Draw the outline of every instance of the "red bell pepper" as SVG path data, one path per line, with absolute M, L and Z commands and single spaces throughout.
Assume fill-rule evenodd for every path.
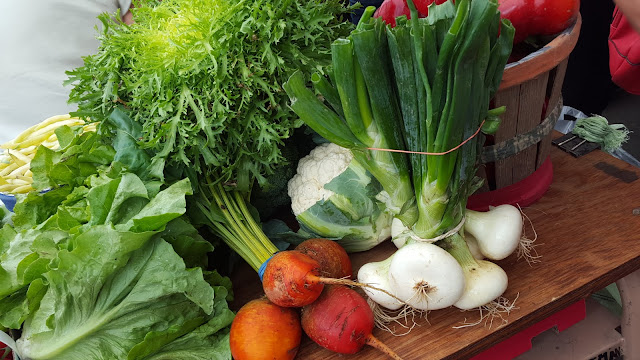
M 395 18 L 402 15 L 406 15 L 410 19 L 410 11 L 406 0 L 385 0 L 374 14 L 374 17 L 381 17 L 385 23 L 395 26 Z M 433 0 L 413 0 L 420 17 L 426 17 L 428 14 L 428 7 L 435 1 Z M 435 0 L 438 5 L 449 0 Z
M 512 23 L 516 30 L 514 40 L 514 44 L 522 41 L 532 35 L 552 35 L 561 32 L 571 25 L 575 20 L 579 12 L 580 0 L 499 0 L 499 8 L 502 19 L 509 19 Z

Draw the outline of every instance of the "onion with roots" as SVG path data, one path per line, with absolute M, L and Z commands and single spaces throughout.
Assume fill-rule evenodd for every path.
M 473 236 L 476 240 L 480 251 L 486 258 L 494 260 L 502 260 L 511 254 L 517 249 L 521 239 L 523 224 L 522 215 L 519 209 L 511 205 L 506 204 L 491 208 L 488 212 L 482 212 L 466 210 L 465 214 L 466 220 L 464 226 L 465 231 Z
M 436 245 L 425 243 L 412 243 L 401 248 L 391 257 L 381 262 L 365 264 L 358 272 L 358 281 L 364 283 L 373 284 L 377 287 L 382 288 L 400 299 L 403 303 L 382 292 L 369 288 L 363 289 L 375 302 L 392 310 L 398 309 L 405 304 L 420 310 L 433 310 L 445 308 L 454 305 L 462 295 L 465 288 L 465 280 L 463 270 L 457 261 L 446 251 Z

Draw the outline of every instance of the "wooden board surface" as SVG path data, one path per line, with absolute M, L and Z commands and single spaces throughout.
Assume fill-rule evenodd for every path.
M 478 353 L 615 281 L 640 267 L 640 215 L 634 215 L 634 209 L 640 208 L 640 170 L 620 161 L 601 151 L 596 151 L 577 159 L 553 147 L 551 154 L 554 171 L 554 181 L 549 190 L 541 200 L 524 210 L 534 224 L 538 237 L 538 253 L 542 255 L 541 263 L 530 265 L 523 261 L 517 261 L 514 255 L 498 263 L 504 268 L 509 277 L 509 286 L 504 296 L 512 300 L 517 297 L 516 308 L 509 314 L 506 326 L 495 322 L 491 328 L 482 326 L 453 329 L 465 321 L 478 320 L 478 312 L 462 312 L 454 308 L 429 312 L 428 322 L 421 320 L 409 335 L 397 337 L 377 328 L 373 334 L 386 343 L 406 360 L 452 359 L 459 360 L 468 358 Z M 231 306 L 236 309 L 248 300 L 260 296 L 262 291 L 256 275 L 249 267 L 241 267 L 233 276 L 237 301 Z M 348 356 L 335 354 L 321 348 L 305 338 L 296 359 L 386 359 L 383 355 L 370 348 L 366 348 L 358 354 Z M 366 262 L 381 260 L 392 254 L 395 248 L 388 242 L 366 252 L 352 255 L 354 270 Z

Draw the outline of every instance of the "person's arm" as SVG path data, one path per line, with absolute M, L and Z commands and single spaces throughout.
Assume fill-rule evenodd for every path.
M 129 10 L 134 7 L 134 4 L 132 0 L 114 0 L 118 7 L 119 7 L 122 21 L 127 24 L 131 24 L 134 22 L 132 12 Z
M 129 8 L 130 9 L 126 9 L 126 12 L 121 15 L 123 22 L 127 24 L 131 24 L 134 22 L 133 19 L 132 12 L 129 10 L 134 7 L 132 3 Z M 125 10 L 121 10 L 121 14 L 123 11 Z
M 619 9 L 624 15 L 628 21 L 633 27 L 636 31 L 640 33 L 640 0 L 614 0 Z

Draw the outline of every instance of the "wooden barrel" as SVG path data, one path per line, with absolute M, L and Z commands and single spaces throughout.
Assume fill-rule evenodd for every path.
M 494 191 L 520 182 L 535 172 L 545 161 L 549 155 L 551 144 L 551 133 L 562 108 L 561 91 L 569 55 L 576 45 L 581 27 L 581 18 L 579 15 L 574 24 L 556 37 L 545 46 L 516 62 L 507 64 L 500 87 L 494 99 L 494 107 L 506 106 L 506 112 L 502 117 L 500 128 L 493 138 L 493 143 L 483 149 L 482 158 L 483 165 L 478 174 L 487 180 L 484 187 L 479 192 Z

